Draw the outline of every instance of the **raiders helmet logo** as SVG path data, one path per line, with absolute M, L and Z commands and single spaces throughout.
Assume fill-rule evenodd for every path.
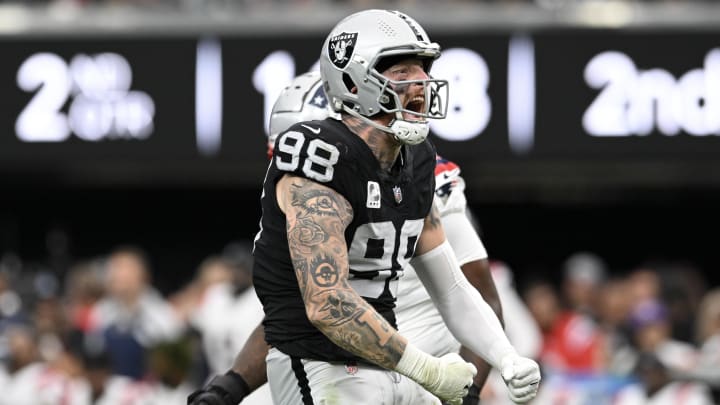
M 331 38 L 328 45 L 328 56 L 334 65 L 343 70 L 347 65 L 351 57 L 352 57 L 358 34 L 356 33 L 348 33 L 344 32 Z

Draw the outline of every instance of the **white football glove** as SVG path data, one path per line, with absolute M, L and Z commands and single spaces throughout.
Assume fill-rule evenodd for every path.
M 423 384 L 425 388 L 442 400 L 446 401 L 450 405 L 461 405 L 464 397 L 468 394 L 468 389 L 472 385 L 474 376 L 477 374 L 477 368 L 472 364 L 467 362 L 456 353 L 449 353 L 439 358 L 440 362 L 440 373 L 436 381 L 432 384 Z
M 501 361 L 501 367 L 500 371 L 503 379 L 507 386 L 509 391 L 509 396 L 514 403 L 523 404 L 534 398 L 537 394 L 541 378 L 539 366 L 535 361 L 529 358 L 522 357 L 516 354 L 507 354 Z
M 412 379 L 433 394 L 450 405 L 461 405 L 463 400 L 473 382 L 473 378 L 477 373 L 475 366 L 465 361 L 456 353 L 450 353 L 438 358 L 423 352 L 408 344 L 396 370 Z

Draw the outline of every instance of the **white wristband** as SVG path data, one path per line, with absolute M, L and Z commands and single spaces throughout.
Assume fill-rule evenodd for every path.
M 429 371 L 439 368 L 439 359 L 436 358 L 420 350 L 412 344 L 408 342 L 401 358 L 394 370 L 406 376 L 422 385 L 432 384 L 435 381 L 428 381 L 431 375 L 438 375 L 438 373 L 433 373 Z

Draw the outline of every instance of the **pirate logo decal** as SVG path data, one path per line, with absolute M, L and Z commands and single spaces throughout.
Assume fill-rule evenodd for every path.
M 333 64 L 340 69 L 344 69 L 352 56 L 357 39 L 357 33 L 348 33 L 344 32 L 331 38 L 328 45 L 328 55 Z

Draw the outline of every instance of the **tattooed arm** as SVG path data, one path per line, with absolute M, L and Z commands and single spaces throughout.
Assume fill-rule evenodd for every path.
M 440 398 L 455 403 L 466 395 L 475 373 L 474 367 L 461 359 L 458 355 L 436 358 L 415 348 L 350 287 L 348 281 L 349 267 L 348 256 L 344 232 L 353 217 L 352 209 L 347 200 L 333 190 L 307 179 L 285 175 L 276 185 L 278 204 L 285 214 L 287 223 L 288 244 L 309 320 L 335 344 L 382 367 L 396 371 L 412 379 Z
M 388 369 L 395 368 L 405 349 L 407 342 L 396 330 L 350 287 L 348 280 L 349 268 L 348 255 L 344 233 L 353 216 L 352 208 L 345 198 L 330 188 L 304 178 L 286 175 L 276 184 L 278 203 L 286 216 L 288 241 L 291 256 L 309 320 L 334 343 L 346 350 Z

